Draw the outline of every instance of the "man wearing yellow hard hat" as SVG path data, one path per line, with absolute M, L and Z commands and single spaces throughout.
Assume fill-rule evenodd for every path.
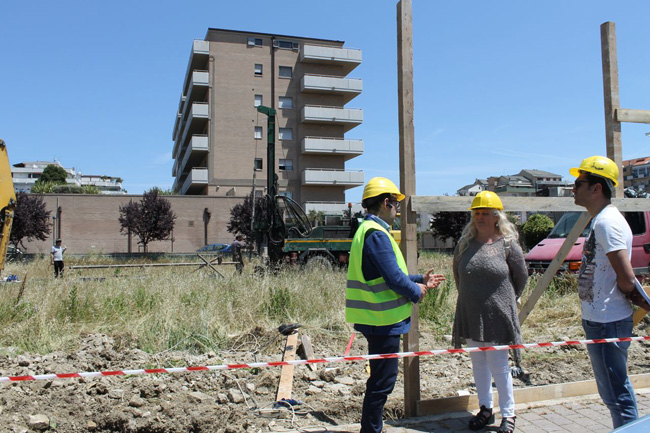
M 633 324 L 633 310 L 628 297 L 635 292 L 636 279 L 630 262 L 633 236 L 627 221 L 618 209 L 611 204 L 612 193 L 618 184 L 619 169 L 612 159 L 601 156 L 593 156 L 583 160 L 579 167 L 570 168 L 571 175 L 577 177 L 573 189 L 575 204 L 585 207 L 592 218 L 592 229 L 584 245 L 582 264 L 579 271 L 578 288 L 581 304 L 583 328 L 588 339 L 619 338 L 631 336 Z M 638 418 L 636 399 L 627 372 L 627 355 L 629 342 L 591 344 L 587 347 L 600 396 L 609 409 L 615 429 Z
M 362 205 L 368 213 L 360 224 L 352 241 L 348 270 L 346 296 L 346 321 L 354 324 L 355 330 L 362 333 L 367 340 L 369 354 L 399 353 L 401 335 L 409 331 L 412 305 L 424 297 L 428 289 L 435 288 L 445 279 L 443 275 L 433 274 L 433 268 L 423 275 L 408 275 L 406 264 L 398 245 L 389 233 L 390 226 L 394 221 L 404 196 L 391 180 L 381 177 L 375 177 L 368 182 L 364 189 Z M 395 384 L 398 372 L 398 358 L 370 360 L 370 376 L 367 382 L 361 417 L 361 433 L 380 433 L 383 426 L 382 416 L 385 403 Z

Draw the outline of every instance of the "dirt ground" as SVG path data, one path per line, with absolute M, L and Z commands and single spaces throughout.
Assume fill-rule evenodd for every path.
M 358 422 L 367 374 L 365 364 L 360 362 L 318 364 L 316 372 L 305 366 L 295 367 L 292 398 L 299 401 L 293 406 L 274 407 L 281 368 L 240 369 L 172 374 L 153 374 L 82 379 L 78 378 L 5 383 L 0 384 L 0 432 L 23 432 L 45 430 L 60 432 L 214 432 L 225 433 L 282 431 L 308 427 L 339 425 Z M 178 352 L 169 352 L 153 355 L 122 346 L 120 341 L 105 335 L 87 335 L 80 339 L 78 351 L 69 353 L 56 352 L 41 356 L 25 354 L 17 355 L 12 348 L 0 348 L 0 376 L 10 376 L 165 367 L 201 366 L 281 360 L 285 339 L 275 330 L 254 329 L 248 334 L 233 339 L 230 350 L 196 356 Z M 528 375 L 524 380 L 516 379 L 515 386 L 533 386 L 590 379 L 592 375 L 584 345 L 558 348 L 531 349 L 542 352 L 534 356 L 524 353 L 523 366 Z M 452 396 L 463 390 L 474 392 L 469 357 L 462 354 L 421 357 L 421 398 Z M 630 373 L 648 373 L 650 366 L 650 343 L 632 342 L 630 350 Z M 316 337 L 312 341 L 316 358 L 342 355 L 347 342 L 332 338 Z M 397 386 L 389 400 L 385 413 L 388 418 L 400 418 L 403 414 L 403 377 L 400 373 Z M 445 347 L 429 339 L 424 332 L 419 343 L 422 350 Z M 365 343 L 362 337 L 355 339 L 350 355 L 365 353 Z

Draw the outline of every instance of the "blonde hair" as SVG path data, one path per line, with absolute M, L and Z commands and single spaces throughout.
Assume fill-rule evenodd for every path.
M 494 214 L 499 217 L 496 226 L 497 232 L 501 234 L 506 241 L 514 242 L 518 242 L 519 235 L 515 225 L 509 221 L 505 212 L 497 209 L 493 209 Z M 470 220 L 463 230 L 460 238 L 458 242 L 458 255 L 460 256 L 467 248 L 470 240 L 476 237 L 477 231 L 474 221 L 474 211 L 472 211 Z

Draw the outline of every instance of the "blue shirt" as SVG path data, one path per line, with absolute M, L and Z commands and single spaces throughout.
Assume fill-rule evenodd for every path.
M 385 280 L 387 285 L 394 291 L 415 303 L 419 301 L 422 292 L 416 283 L 423 283 L 423 275 L 407 275 L 402 272 L 398 265 L 389 236 L 385 232 L 376 230 L 370 233 L 365 239 L 362 256 L 362 272 L 366 281 L 372 280 L 381 277 Z M 365 335 L 400 335 L 408 332 L 410 328 L 410 317 L 393 325 L 379 326 L 355 324 L 354 329 Z M 390 231 L 390 226 L 380 218 L 372 214 L 368 214 L 364 219 L 373 221 Z

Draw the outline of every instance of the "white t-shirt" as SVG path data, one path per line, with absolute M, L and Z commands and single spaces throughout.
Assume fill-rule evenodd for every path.
M 66 248 L 62 247 L 52 246 L 51 251 L 53 255 L 53 261 L 63 261 L 63 252 L 64 252 Z
M 583 319 L 596 322 L 607 323 L 624 319 L 630 316 L 633 312 L 630 302 L 618 288 L 616 281 L 616 274 L 606 254 L 615 251 L 627 249 L 628 257 L 631 257 L 633 235 L 629 226 L 624 217 L 616 207 L 608 205 L 597 215 L 592 219 L 592 229 L 589 236 L 584 244 L 584 248 L 578 281 L 578 287 Z

